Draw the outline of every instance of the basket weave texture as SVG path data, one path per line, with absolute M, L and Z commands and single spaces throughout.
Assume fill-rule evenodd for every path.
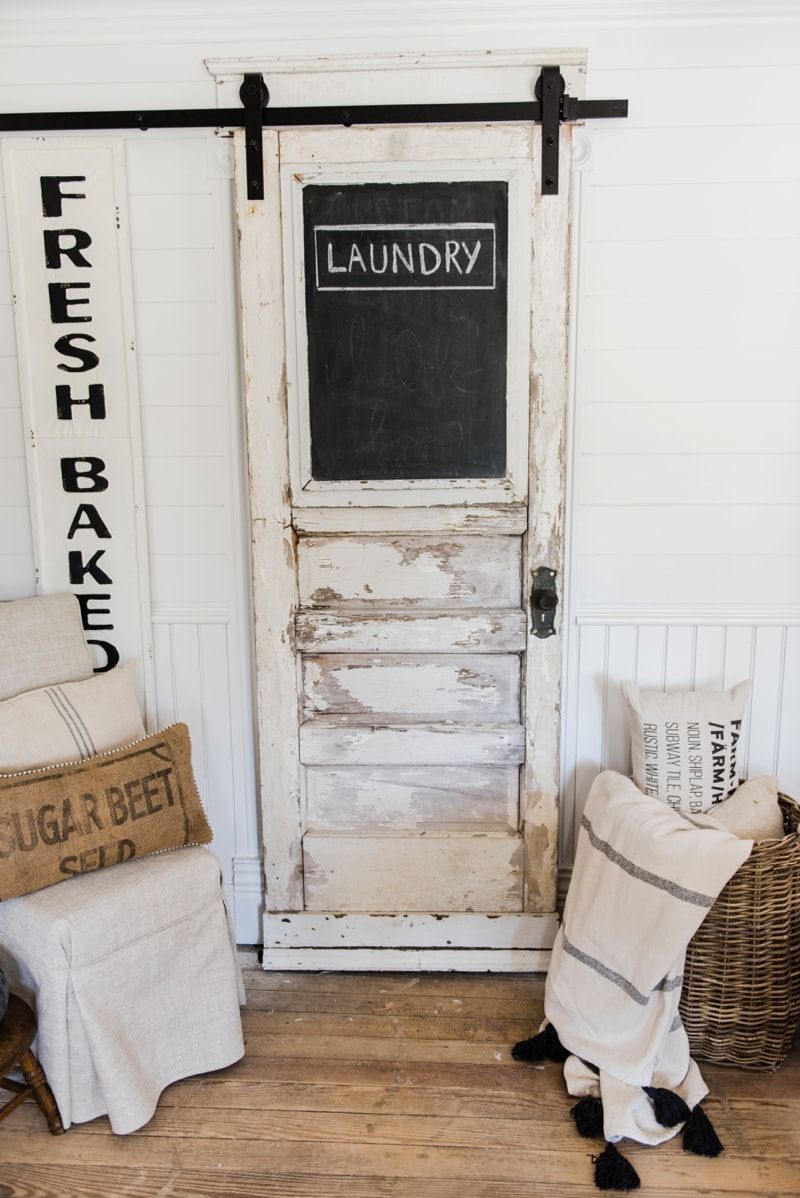
M 800 1019 L 800 805 L 791 798 L 779 795 L 786 833 L 783 838 L 756 842 L 750 856 L 724 888 L 688 947 L 680 1009 L 693 1055 L 720 1064 L 760 1070 L 776 1070 L 790 1050 Z

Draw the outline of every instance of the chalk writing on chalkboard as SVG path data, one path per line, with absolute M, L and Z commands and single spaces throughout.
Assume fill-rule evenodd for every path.
M 486 222 L 449 225 L 315 225 L 316 281 L 318 290 L 393 290 L 408 289 L 493 290 L 496 284 L 495 225 Z
M 508 189 L 504 180 L 305 186 L 303 200 L 306 319 L 312 478 L 322 481 L 504 477 L 506 468 Z

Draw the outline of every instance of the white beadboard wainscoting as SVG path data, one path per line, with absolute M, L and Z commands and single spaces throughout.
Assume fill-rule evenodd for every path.
M 669 690 L 720 689 L 751 678 L 752 689 L 741 737 L 740 777 L 776 774 L 784 791 L 800 795 L 800 607 L 749 609 L 699 607 L 641 609 L 584 606 L 577 613 L 570 642 L 564 728 L 564 785 L 562 795 L 561 869 L 567 872 L 572 862 L 581 815 L 591 783 L 599 771 L 608 769 L 629 773 L 629 735 L 619 682 L 630 678 L 645 687 Z
M 212 848 L 222 864 L 224 887 L 240 943 L 252 945 L 261 941 L 261 913 L 263 892 L 257 824 L 254 820 L 253 732 L 249 693 L 244 692 L 226 605 L 218 603 L 154 604 L 153 615 L 157 726 L 162 728 L 177 721 L 189 724 L 193 766 L 199 791 L 215 835 Z

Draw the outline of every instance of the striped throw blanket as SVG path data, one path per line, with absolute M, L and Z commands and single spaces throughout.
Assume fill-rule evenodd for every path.
M 582 818 L 574 869 L 562 923 L 555 944 L 545 992 L 545 1014 L 568 1055 L 563 1068 L 569 1094 L 602 1100 L 603 1135 L 611 1143 L 627 1137 L 645 1144 L 658 1144 L 681 1130 L 656 1120 L 652 1101 L 642 1087 L 662 1087 L 681 1097 L 691 1111 L 708 1092 L 691 1054 L 678 1009 L 686 947 L 724 885 L 752 851 L 752 841 L 738 839 L 708 816 L 689 816 L 642 794 L 629 779 L 607 770 L 594 781 Z

